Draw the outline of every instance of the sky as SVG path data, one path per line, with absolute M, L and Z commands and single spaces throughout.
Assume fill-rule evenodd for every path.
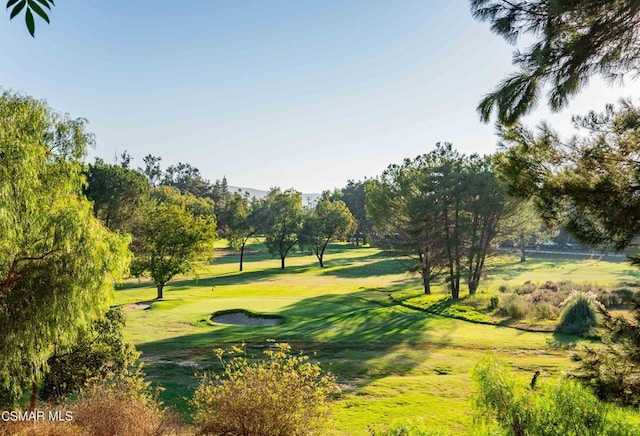
M 266 190 L 275 186 L 313 193 L 345 186 L 348 181 L 378 176 L 387 166 L 432 150 L 437 142 L 450 142 L 463 153 L 494 153 L 497 142 L 494 125 L 480 123 L 476 108 L 478 101 L 512 71 L 511 57 L 515 48 L 491 32 L 488 24 L 473 20 L 466 0 L 246 0 L 60 0 L 50 13 L 51 24 L 36 21 L 36 38 L 30 37 L 21 18 L 0 17 L 0 86 L 47 101 L 53 109 L 89 120 L 89 130 L 96 135 L 96 147 L 90 151 L 88 161 L 98 156 L 110 163 L 125 150 L 134 157 L 133 167 L 143 166 L 142 158 L 149 154 L 162 157 L 162 168 L 184 161 L 195 166 L 211 181 L 225 177 L 230 185 Z M 605 103 L 638 95 L 638 81 L 612 86 L 596 79 L 559 114 L 551 114 L 544 106 L 522 121 L 533 127 L 543 118 L 563 133 L 570 134 L 570 115 L 604 108 Z

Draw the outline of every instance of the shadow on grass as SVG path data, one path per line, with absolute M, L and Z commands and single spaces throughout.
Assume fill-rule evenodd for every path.
M 407 271 L 409 267 L 408 262 L 403 259 L 376 254 L 365 258 L 358 258 L 357 261 L 367 260 L 368 262 L 362 265 L 354 265 L 343 259 L 333 262 L 329 264 L 330 268 L 323 271 L 322 275 L 329 275 L 341 278 L 360 278 L 377 276 L 401 274 Z M 384 258 L 372 262 L 371 259 Z
M 277 326 L 260 327 L 252 326 L 210 326 L 204 321 L 200 323 L 202 332 L 161 340 L 139 344 L 138 348 L 146 359 L 145 370 L 150 379 L 172 389 L 164 392 L 163 400 L 184 412 L 186 405 L 183 397 L 190 396 L 197 382 L 196 376 L 186 377 L 184 371 L 178 371 L 175 376 L 168 371 L 165 362 L 170 361 L 179 366 L 185 362 L 195 362 L 201 370 L 216 368 L 216 359 L 213 350 L 219 347 L 226 348 L 234 344 L 246 343 L 248 356 L 260 357 L 268 340 L 290 343 L 295 350 L 303 350 L 315 361 L 319 361 L 325 370 L 333 372 L 341 380 L 356 381 L 363 386 L 385 376 L 407 374 L 424 361 L 432 350 L 449 345 L 448 333 L 434 338 L 430 332 L 434 330 L 436 321 L 433 317 L 389 302 L 387 292 L 376 290 L 366 290 L 345 295 L 324 295 L 298 302 L 278 312 L 285 322 Z M 410 354 L 418 345 L 421 351 L 416 355 Z

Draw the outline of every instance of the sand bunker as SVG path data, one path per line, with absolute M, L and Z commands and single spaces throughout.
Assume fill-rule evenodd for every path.
M 137 310 L 143 310 L 147 309 L 152 305 L 149 303 L 133 303 L 135 304 L 130 304 L 124 307 L 123 308 L 124 311 Z
M 215 314 L 211 317 L 211 321 L 220 324 L 231 325 L 254 326 L 275 326 L 281 324 L 283 320 L 279 317 L 271 317 L 255 315 L 242 311 L 236 312 L 228 312 L 217 315 Z

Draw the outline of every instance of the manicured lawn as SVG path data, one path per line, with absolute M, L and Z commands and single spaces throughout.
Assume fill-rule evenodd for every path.
M 186 402 L 198 380 L 194 373 L 218 367 L 213 349 L 245 342 L 249 353 L 258 357 L 269 339 L 288 342 L 296 349 L 301 349 L 336 375 L 343 387 L 343 394 L 335 406 L 335 430 L 347 434 L 367 434 L 367 426 L 387 423 L 399 419 L 422 417 L 427 422 L 455 434 L 472 431 L 469 399 L 471 394 L 470 371 L 485 353 L 494 353 L 508 362 L 522 378 L 530 379 L 536 370 L 543 370 L 543 377 L 552 377 L 570 366 L 569 351 L 577 339 L 548 333 L 528 332 L 507 327 L 473 323 L 403 306 L 402 301 L 422 295 L 420 279 L 406 274 L 407 260 L 391 257 L 377 249 L 339 245 L 331 246 L 326 256 L 326 268 L 320 268 L 314 256 L 297 255 L 287 259 L 287 268 L 281 272 L 278 259 L 270 259 L 262 244 L 253 244 L 245 256 L 245 272 L 238 272 L 238 255 L 221 249 L 213 263 L 200 267 L 197 278 L 180 277 L 166 287 L 164 301 L 153 301 L 155 290 L 150 283 L 132 281 L 119 288 L 115 303 L 125 306 L 138 302 L 150 302 L 150 308 L 127 311 L 127 335 L 142 353 L 148 378 L 164 386 L 163 400 L 183 412 L 188 411 Z M 488 292 L 501 284 L 520 285 L 528 280 L 540 282 L 566 280 L 603 283 L 636 280 L 638 275 L 628 264 L 618 262 L 534 259 L 521 265 L 515 257 L 505 256 L 491 261 L 488 270 L 491 280 L 486 280 L 479 292 Z M 282 325 L 270 327 L 229 326 L 213 324 L 209 320 L 211 313 L 228 309 L 245 309 L 255 313 L 276 314 L 284 318 Z M 433 299 L 441 299 L 446 295 L 437 288 Z

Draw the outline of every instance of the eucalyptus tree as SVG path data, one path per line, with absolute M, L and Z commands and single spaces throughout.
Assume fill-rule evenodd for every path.
M 471 10 L 476 19 L 490 22 L 492 30 L 510 43 L 516 43 L 522 36 L 532 37 L 534 41 L 526 50 L 514 52 L 513 63 L 518 70 L 499 84 L 495 90 L 484 97 L 478 108 L 483 121 L 489 121 L 493 108 L 497 110 L 498 121 L 510 125 L 532 110 L 549 85 L 548 104 L 555 112 L 566 106 L 570 98 L 581 90 L 593 75 L 598 74 L 612 81 L 620 80 L 625 74 L 637 74 L 640 64 L 640 4 L 633 0 L 604 1 L 600 0 L 470 0 Z
M 278 256 L 281 261 L 281 269 L 285 269 L 285 260 L 290 251 L 298 242 L 298 236 L 302 221 L 303 214 L 302 203 L 302 197 L 300 192 L 290 189 L 283 192 L 278 188 L 272 188 L 262 202 L 262 206 L 264 213 L 265 242 L 269 252 L 273 256 Z
M 324 267 L 324 256 L 328 243 L 332 240 L 346 237 L 352 234 L 356 226 L 355 221 L 350 211 L 344 202 L 340 200 L 331 201 L 327 199 L 321 199 L 317 204 L 313 212 L 304 217 L 303 223 L 298 236 L 300 246 L 303 248 L 310 248 L 319 260 L 320 267 Z
M 79 332 L 106 312 L 112 295 L 114 283 L 126 271 L 130 258 L 127 239 L 108 231 L 92 214 L 92 205 L 81 192 L 84 181 L 81 161 L 94 138 L 85 131 L 86 120 L 72 119 L 51 110 L 44 102 L 5 91 L 0 97 L 0 235 L 0 347 L 0 387 L 7 401 L 11 402 L 20 398 L 25 387 L 31 387 L 31 408 L 35 407 L 37 387 L 47 370 L 47 360 L 52 354 L 55 346 L 67 346 L 73 343 Z

